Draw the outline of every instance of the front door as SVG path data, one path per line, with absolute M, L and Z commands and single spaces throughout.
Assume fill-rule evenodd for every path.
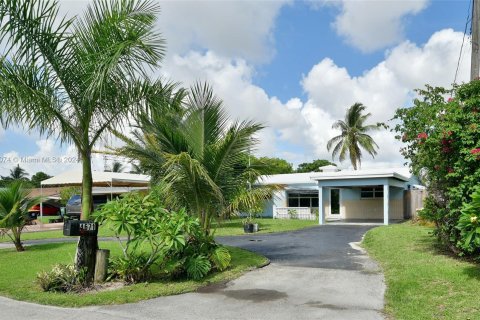
M 341 213 L 340 200 L 340 189 L 330 189 L 330 218 L 337 219 L 342 219 L 343 217 Z

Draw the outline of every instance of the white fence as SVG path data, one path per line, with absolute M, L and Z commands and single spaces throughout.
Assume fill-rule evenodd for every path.
M 317 216 L 310 207 L 277 207 L 275 208 L 274 209 L 274 218 L 279 219 L 289 219 L 310 220 L 316 220 Z

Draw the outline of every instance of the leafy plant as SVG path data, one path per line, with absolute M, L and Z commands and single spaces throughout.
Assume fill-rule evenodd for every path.
M 219 246 L 213 250 L 209 257 L 215 268 L 221 271 L 225 270 L 230 264 L 231 260 L 231 256 L 227 248 L 226 248 L 222 246 Z
M 206 256 L 202 255 L 196 255 L 198 256 L 193 256 L 186 259 L 185 265 L 187 274 L 188 277 L 194 280 L 199 280 L 206 276 L 209 272 L 211 269 L 211 264 L 209 260 Z
M 460 231 L 460 239 L 458 245 L 466 251 L 470 253 L 480 250 L 480 186 L 476 188 L 471 197 L 472 201 L 469 203 L 464 203 L 459 220 L 457 227 Z
M 227 249 L 222 250 L 215 242 L 212 236 L 206 235 L 197 218 L 190 217 L 183 208 L 177 211 L 165 209 L 162 203 L 162 190 L 155 189 L 145 196 L 139 193 L 130 193 L 117 200 L 109 202 L 95 213 L 96 221 L 113 231 L 122 250 L 122 257 L 111 260 L 111 271 L 112 277 L 117 277 L 128 283 L 132 283 L 148 279 L 151 275 L 151 269 L 154 264 L 168 275 L 175 277 L 184 275 L 197 279 L 206 275 L 211 269 L 212 264 L 220 270 L 227 268 L 230 262 L 230 255 Z M 208 262 L 208 268 L 204 262 L 205 258 Z
M 148 264 L 149 256 L 145 254 L 140 254 L 132 253 L 125 257 L 113 257 L 109 262 L 109 267 L 110 271 L 108 279 L 118 278 L 128 284 L 131 284 L 147 280 L 150 276 L 150 272 L 149 268 L 144 268 Z
M 169 207 L 177 209 L 184 207 L 191 214 L 199 218 L 202 226 L 206 232 L 210 232 L 212 221 L 241 210 L 238 209 L 259 199 L 263 200 L 271 198 L 274 188 L 270 186 L 258 186 L 252 185 L 263 172 L 248 164 L 248 155 L 255 147 L 257 143 L 256 134 L 263 129 L 263 125 L 249 121 L 230 121 L 221 100 L 216 97 L 209 85 L 197 83 L 188 91 L 172 92 L 170 98 L 165 100 L 162 110 L 141 115 L 137 128 L 132 133 L 133 139 L 120 134 L 126 145 L 116 152 L 140 162 L 152 177 L 152 183 L 162 184 L 166 190 L 164 201 Z
M 298 213 L 296 209 L 288 209 L 288 211 L 287 212 L 291 220 L 292 219 L 298 219 Z
M 469 226 L 468 217 L 462 213 L 464 206 L 472 201 L 471 195 L 480 180 L 480 159 L 478 151 L 480 151 L 480 81 L 475 80 L 455 87 L 449 90 L 443 88 L 427 86 L 424 90 L 417 90 L 419 98 L 415 99 L 412 107 L 398 109 L 394 119 L 399 121 L 395 128 L 397 134 L 396 138 L 404 142 L 402 153 L 410 162 L 413 173 L 417 175 L 427 187 L 427 197 L 421 216 L 434 222 L 436 227 L 435 232 L 441 241 L 450 248 L 453 252 L 478 255 L 480 252 L 473 247 L 479 247 L 472 241 L 465 241 L 476 237 L 469 237 L 474 226 Z
M 37 276 L 36 283 L 41 287 L 43 291 L 56 292 L 69 292 L 76 291 L 80 290 L 83 286 L 85 282 L 86 278 L 86 273 L 84 269 L 79 271 L 72 265 L 57 264 L 53 267 L 51 271 L 40 272 Z
M 29 191 L 25 190 L 21 181 L 15 181 L 5 188 L 0 190 L 0 236 L 8 236 L 14 244 L 17 251 L 25 251 L 21 241 L 21 235 L 24 227 L 29 219 L 28 214 L 28 209 L 41 202 L 41 197 L 29 197 Z

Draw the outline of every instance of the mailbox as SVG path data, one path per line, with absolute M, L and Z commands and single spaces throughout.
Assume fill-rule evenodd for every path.
M 65 220 L 63 228 L 63 234 L 66 236 L 97 236 L 98 232 L 98 223 L 92 221 L 78 220 Z

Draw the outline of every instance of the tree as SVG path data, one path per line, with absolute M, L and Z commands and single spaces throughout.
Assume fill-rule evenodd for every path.
M 4 189 L 0 190 L 0 235 L 5 235 L 9 237 L 14 244 L 17 251 L 25 251 L 21 241 L 21 234 L 23 229 L 26 224 L 28 217 L 28 209 L 37 204 L 42 200 L 38 197 L 33 197 L 31 198 L 28 196 L 29 192 L 23 188 L 22 182 L 17 180 Z
M 51 178 L 51 176 L 41 171 L 36 173 L 31 177 L 31 180 L 30 180 L 34 186 L 34 187 L 38 188 L 41 187 L 41 181 Z
M 19 122 L 29 129 L 38 129 L 41 134 L 57 136 L 61 142 L 74 144 L 81 159 L 83 175 L 82 186 L 82 220 L 89 220 L 92 209 L 92 181 L 91 152 L 98 141 L 113 128 L 121 128 L 128 116 L 137 109 L 154 102 L 153 97 L 159 96 L 160 81 L 150 82 L 147 77 L 147 69 L 157 67 L 164 54 L 164 40 L 154 28 L 159 7 L 152 1 L 115 0 L 109 1 L 96 1 L 88 7 L 82 18 L 65 19 L 60 16 L 57 2 L 37 0 L 5 0 L 0 3 L 0 35 L 7 47 L 6 56 L 0 58 L 0 106 L 3 126 L 7 126 L 13 122 Z M 81 236 L 78 243 L 76 258 L 76 268 L 87 267 L 87 280 L 93 279 L 96 251 L 98 244 L 96 237 Z
M 130 173 L 135 174 L 144 174 L 145 172 L 145 171 L 141 166 L 141 164 L 137 164 L 132 162 L 131 164 L 131 168 Z
M 125 168 L 123 164 L 122 163 L 118 161 L 114 161 L 111 166 L 110 170 L 105 170 L 108 172 L 123 172 Z
M 427 188 L 427 197 L 424 204 L 424 209 L 419 213 L 423 218 L 434 222 L 436 227 L 435 233 L 441 242 L 454 252 L 472 255 L 477 259 L 480 255 L 480 239 L 475 243 L 470 243 L 471 237 L 465 236 L 468 232 L 470 227 L 477 227 L 478 215 L 467 217 L 472 219 L 469 224 L 465 224 L 463 219 L 459 222 L 463 208 L 467 215 L 472 211 L 467 209 L 472 202 L 474 192 L 480 183 L 480 110 L 478 102 L 480 101 L 480 81 L 475 80 L 468 83 L 456 86 L 451 91 L 444 88 L 427 86 L 422 90 L 417 90 L 418 98 L 414 100 L 413 106 L 396 110 L 395 118 L 398 122 L 395 128 L 397 134 L 396 138 L 404 143 L 401 153 L 410 162 L 413 173 L 420 177 Z M 453 97 L 445 100 L 445 96 Z
M 18 163 L 13 169 L 10 169 L 10 174 L 7 176 L 2 176 L 2 179 L 5 180 L 9 181 L 22 180 L 24 181 L 29 179 L 28 178 L 29 174 L 22 168 L 21 168 Z
M 250 165 L 255 168 L 261 171 L 264 175 L 282 174 L 293 173 L 292 165 L 285 160 L 280 158 L 276 158 L 264 157 L 257 158 L 253 156 L 249 156 L 246 161 L 250 160 Z
M 337 165 L 327 160 L 322 159 L 318 159 L 311 162 L 299 164 L 295 172 L 299 173 L 314 172 L 318 172 L 321 170 L 318 168 L 329 165 L 333 165 L 335 166 Z
M 367 134 L 368 131 L 379 129 L 383 124 L 379 123 L 372 125 L 366 125 L 365 122 L 371 115 L 371 113 L 363 114 L 366 108 L 362 103 L 354 103 L 347 111 L 344 120 L 338 120 L 333 124 L 332 129 L 341 129 L 341 134 L 329 140 L 327 146 L 329 152 L 333 146 L 332 158 L 334 158 L 338 155 L 341 162 L 345 160 L 348 155 L 355 171 L 361 166 L 362 148 L 374 157 L 377 153 L 376 149 L 378 146 L 372 138 L 372 137 Z
M 62 206 L 66 206 L 66 205 L 68 201 L 73 195 L 77 195 L 81 194 L 81 188 L 76 186 L 70 186 L 66 187 L 62 187 L 59 192 L 60 198 L 60 202 Z
M 183 112 L 171 113 L 170 117 L 165 117 L 166 112 L 160 111 L 142 117 L 137 128 L 132 134 L 134 138 L 121 137 L 126 143 L 125 147 L 118 149 L 118 152 L 140 162 L 142 166 L 152 177 L 152 183 L 164 186 L 164 199 L 169 207 L 186 207 L 188 212 L 198 216 L 206 233 L 209 233 L 212 219 L 222 216 L 228 212 L 256 205 L 259 199 L 268 199 L 272 194 L 274 187 L 256 187 L 251 184 L 263 173 L 245 163 L 248 153 L 253 150 L 257 142 L 254 136 L 264 127 L 260 124 L 249 121 L 230 121 L 225 113 L 222 101 L 215 97 L 211 89 L 205 84 L 196 84 L 184 99 L 172 99 L 179 105 L 170 107 L 170 109 L 183 109 Z

